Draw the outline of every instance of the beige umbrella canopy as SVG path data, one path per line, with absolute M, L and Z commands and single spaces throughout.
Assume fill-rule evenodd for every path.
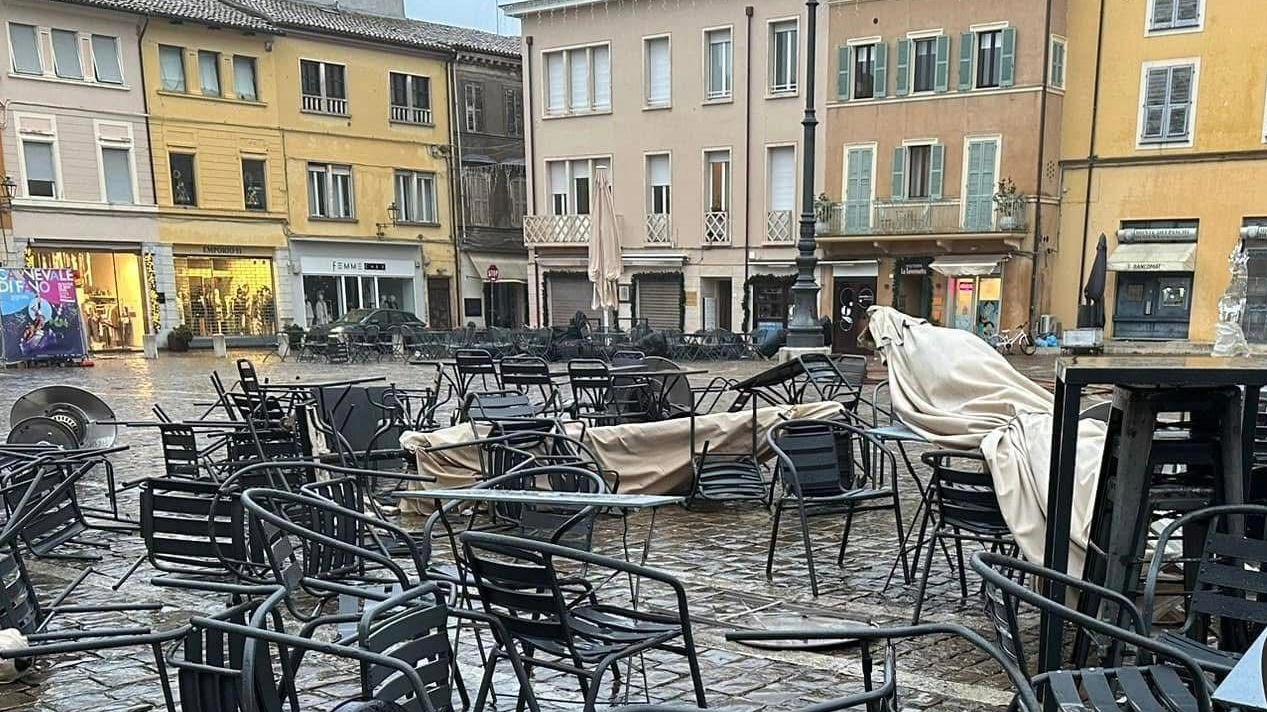
M 592 309 L 614 310 L 618 307 L 617 284 L 622 272 L 621 243 L 608 167 L 598 167 L 595 171 L 590 204 L 591 208 L 592 231 L 589 247 L 588 276 L 594 287 Z

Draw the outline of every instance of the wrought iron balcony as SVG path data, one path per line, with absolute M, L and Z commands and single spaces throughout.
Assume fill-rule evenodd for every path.
M 991 203 L 978 208 L 970 205 L 965 209 L 960 198 L 936 200 L 922 200 L 837 202 L 832 204 L 825 232 L 820 226 L 820 234 L 831 236 L 865 236 L 982 233 L 1012 233 L 1026 231 L 1028 224 L 1028 203 L 1009 210 L 1002 210 Z
M 592 221 L 590 215 L 540 215 L 538 216 L 525 216 L 523 220 L 524 242 L 525 246 L 554 245 L 588 245 L 592 231 Z
M 654 213 L 645 215 L 646 223 L 646 243 L 656 245 L 671 245 L 673 241 L 671 215 L 667 213 Z

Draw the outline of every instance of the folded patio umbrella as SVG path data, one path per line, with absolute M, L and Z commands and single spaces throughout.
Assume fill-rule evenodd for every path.
M 1032 561 L 1043 562 L 1053 401 L 1053 395 L 1014 369 L 1004 357 L 972 332 L 934 326 L 888 307 L 874 306 L 869 309 L 869 331 L 887 368 L 893 411 L 904 423 L 939 448 L 981 450 L 987 461 L 1004 516 L 1024 555 Z M 1101 421 L 1080 422 L 1069 572 L 1076 574 L 1082 570 L 1106 427 Z
M 588 276 L 594 287 L 592 308 L 606 312 L 618 308 L 618 293 L 617 284 L 622 272 L 621 238 L 616 218 L 614 197 L 607 167 L 598 167 L 595 172 L 591 198 L 592 221 L 593 227 L 589 245 Z
M 1085 304 L 1080 306 L 1078 314 L 1078 328 L 1102 328 L 1105 324 L 1105 317 L 1104 300 L 1107 277 L 1107 237 L 1102 233 L 1099 238 L 1094 259 L 1083 290 Z

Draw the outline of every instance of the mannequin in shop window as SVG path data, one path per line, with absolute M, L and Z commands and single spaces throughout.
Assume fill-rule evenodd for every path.
M 315 317 L 317 325 L 327 325 L 330 321 L 330 314 L 328 305 L 325 299 L 324 292 L 319 292 L 316 304 L 314 308 Z
M 311 326 L 315 326 L 315 318 L 313 304 L 311 301 L 305 301 L 305 323 Z
M 247 289 L 243 286 L 239 285 L 234 296 L 231 314 L 234 322 L 233 326 L 236 333 L 243 334 L 249 333 L 249 327 L 248 320 L 249 318 Z

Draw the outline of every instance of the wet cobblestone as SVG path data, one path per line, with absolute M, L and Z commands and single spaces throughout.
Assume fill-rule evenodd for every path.
M 900 574 L 884 586 L 897 549 L 893 517 L 887 513 L 862 514 L 855 521 L 843 567 L 834 562 L 843 524 L 838 516 L 813 517 L 810 522 L 821 595 L 813 598 L 795 517 L 786 518 L 780 534 L 772 581 L 763 575 L 771 515 L 761 506 L 750 504 L 696 509 L 670 508 L 660 512 L 648 564 L 679 575 L 687 589 L 710 707 L 746 711 L 785 710 L 862 690 L 861 663 L 856 652 L 820 653 L 763 651 L 724 641 L 725 631 L 755 624 L 758 615 L 801 613 L 885 624 L 910 620 L 916 586 L 903 585 Z M 122 420 L 152 420 L 151 407 L 158 402 L 176 419 L 200 416 L 212 390 L 207 376 L 215 368 L 231 383 L 232 361 L 216 360 L 206 353 L 146 360 L 136 357 L 101 358 L 93 369 L 0 370 L 0 403 L 8 403 L 36 386 L 71 383 L 92 390 L 109 403 Z M 162 709 L 158 672 L 148 649 L 137 648 L 43 659 L 21 682 L 0 686 L 0 710 L 66 711 Z M 1004 709 L 1011 695 L 999 669 L 966 643 L 949 637 L 899 643 L 899 679 L 903 709 L 972 710 Z M 87 537 L 105 548 L 91 550 L 102 555 L 69 603 L 161 601 L 161 612 L 104 616 L 93 623 L 147 625 L 167 630 L 220 604 L 215 598 L 150 586 L 147 564 L 116 592 L 110 587 L 145 550 L 139 536 L 93 530 Z M 686 665 L 680 658 L 657 653 L 645 655 L 646 696 L 641 671 L 630 676 L 629 702 L 651 701 L 693 706 L 694 700 Z M 255 354 L 261 376 L 273 380 L 379 374 L 403 386 L 419 385 L 431 372 L 398 363 L 339 366 L 259 361 L 263 354 Z M 957 580 L 944 558 L 935 559 L 924 618 L 958 621 L 983 632 L 987 630 L 975 589 L 962 601 Z M 327 710 L 356 686 L 356 670 L 311 657 L 302 680 L 304 709 Z M 146 429 L 124 429 L 119 439 L 132 447 L 114 458 L 119 481 L 130 481 L 162 473 L 156 433 Z M 83 562 L 28 558 L 28 563 L 45 603 L 84 569 Z M 534 688 L 547 710 L 581 708 L 574 679 L 540 670 L 534 677 Z M 615 554 L 621 545 L 621 529 L 614 518 L 602 518 L 595 549 Z M 714 375 L 743 376 L 759 368 L 748 361 L 708 364 Z M 1021 360 L 1022 370 L 1041 381 L 1051 373 L 1051 358 Z M 916 510 L 917 491 L 905 476 L 900 483 L 907 520 Z M 514 680 L 505 672 L 497 709 L 514 707 Z M 103 505 L 104 482 L 85 483 L 85 502 Z M 628 540 L 641 543 L 648 517 L 633 516 Z M 125 514 L 136 515 L 136 490 L 120 494 Z M 465 664 L 479 659 L 471 640 L 464 640 L 460 653 Z M 480 671 L 470 666 L 463 671 L 473 696 Z M 0 428 L 8 429 L 8 407 L 0 408 Z M 656 593 L 647 589 L 644 600 L 655 606 Z

